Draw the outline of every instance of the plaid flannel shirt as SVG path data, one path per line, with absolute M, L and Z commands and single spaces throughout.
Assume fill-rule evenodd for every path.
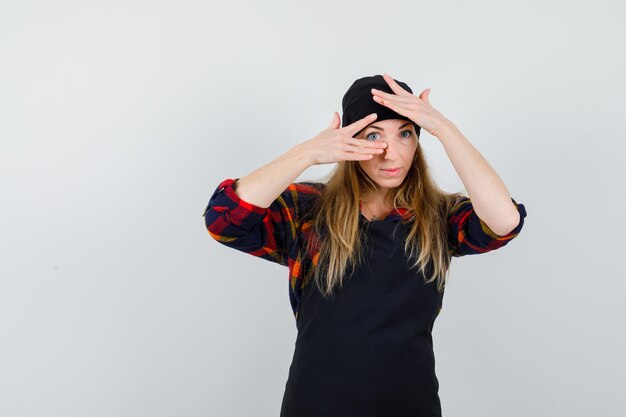
M 309 253 L 304 250 L 305 244 L 311 236 L 312 230 L 311 220 L 303 220 L 303 214 L 326 184 L 309 182 L 291 183 L 266 209 L 247 202 L 238 197 L 233 187 L 239 178 L 222 180 L 212 195 L 204 212 L 205 225 L 211 237 L 224 245 L 266 260 L 289 267 L 289 297 L 294 316 L 297 320 L 299 302 L 304 282 L 305 286 L 313 272 L 319 253 Z M 475 213 L 470 198 L 463 196 L 448 215 L 448 232 L 449 252 L 451 256 L 457 257 L 488 252 L 502 247 L 518 235 L 523 226 L 526 211 L 524 205 L 512 200 L 521 216 L 517 226 L 508 234 L 500 236 L 491 230 Z M 408 214 L 408 209 L 398 208 L 389 213 L 385 219 L 396 221 Z

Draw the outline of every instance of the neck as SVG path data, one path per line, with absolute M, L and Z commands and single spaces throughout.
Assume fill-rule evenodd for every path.
M 377 192 L 371 192 L 361 195 L 360 199 L 365 202 L 373 208 L 376 207 L 386 207 L 387 204 L 385 202 L 388 192 L 379 191 Z

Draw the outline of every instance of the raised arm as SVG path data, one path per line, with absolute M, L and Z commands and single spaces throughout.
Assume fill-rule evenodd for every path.
M 285 189 L 303 172 L 312 165 L 311 156 L 302 145 L 294 147 L 274 160 L 238 180 L 236 184 L 235 191 L 240 198 L 249 203 L 262 208 L 268 208 Z
M 293 184 L 294 180 L 310 165 L 310 160 L 302 146 L 296 146 L 272 161 L 241 178 L 223 180 L 213 194 L 204 213 L 206 227 L 210 235 L 219 242 L 227 246 L 258 257 L 287 266 L 289 261 L 289 249 L 296 239 L 299 220 L 300 203 L 304 193 L 313 194 L 315 190 L 304 184 Z
M 418 97 L 403 88 L 386 72 L 383 76 L 395 94 L 391 94 L 375 89 L 371 91 L 375 101 L 409 118 L 439 140 L 465 187 L 469 195 L 456 204 L 449 215 L 450 244 L 454 249 L 454 256 L 487 252 L 502 246 L 518 234 L 522 227 L 526 211 L 523 204 L 519 204 L 512 198 L 503 182 L 487 161 L 452 122 L 432 106 L 429 100 L 430 89 L 424 90 Z
M 385 73 L 384 77 L 395 95 L 372 88 L 373 99 L 383 105 L 410 119 L 434 136 L 438 138 L 465 187 L 473 204 L 476 213 L 491 230 L 499 235 L 506 235 L 519 224 L 521 217 L 517 207 L 513 202 L 505 185 L 487 161 L 451 121 L 431 105 L 429 99 L 430 89 L 424 90 L 418 97 L 403 89 L 392 77 Z
M 494 232 L 499 235 L 506 235 L 518 226 L 521 220 L 521 216 L 518 208 L 500 177 L 478 150 L 468 140 L 453 123 L 449 122 L 444 125 L 440 131 L 438 137 L 459 177 L 463 183 L 478 217 Z
M 351 138 L 355 133 L 373 121 L 376 117 L 367 117 L 343 128 L 339 128 L 340 119 L 335 111 L 331 125 L 314 138 L 299 144 L 269 163 L 241 178 L 222 181 L 213 194 L 204 213 L 206 227 L 210 235 L 222 244 L 283 265 L 288 265 L 289 250 L 294 243 L 297 236 L 302 202 L 319 191 L 313 183 L 292 183 L 310 165 L 336 162 L 342 160 L 362 160 L 370 158 L 373 154 L 382 152 L 382 145 L 364 140 Z

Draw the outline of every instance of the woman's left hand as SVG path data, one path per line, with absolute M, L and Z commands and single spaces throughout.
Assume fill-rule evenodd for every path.
M 396 94 L 390 94 L 380 90 L 372 89 L 373 98 L 376 102 L 389 108 L 399 114 L 407 117 L 426 131 L 433 136 L 437 136 L 446 123 L 452 123 L 438 111 L 432 107 L 429 101 L 430 88 L 425 90 L 417 97 L 401 87 L 389 74 L 383 72 L 383 77 L 392 90 Z

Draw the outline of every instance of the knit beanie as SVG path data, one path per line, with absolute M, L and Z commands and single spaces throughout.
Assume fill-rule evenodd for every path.
M 342 128 L 373 113 L 377 113 L 377 117 L 373 122 L 390 119 L 400 119 L 410 121 L 408 117 L 399 114 L 387 107 L 373 100 L 372 88 L 386 92 L 391 94 L 395 94 L 384 79 L 382 75 L 374 75 L 356 79 L 344 95 L 342 101 Z M 412 93 L 412 89 L 406 83 L 393 79 L 408 92 Z M 418 137 L 420 136 L 421 127 L 413 123 Z M 357 132 L 353 137 L 357 136 L 361 132 Z

